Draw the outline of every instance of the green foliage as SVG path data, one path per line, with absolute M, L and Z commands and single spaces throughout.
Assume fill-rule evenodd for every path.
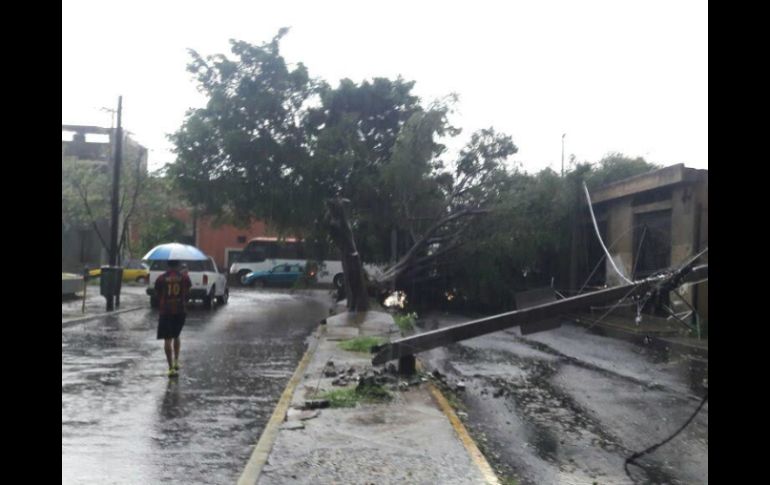
M 330 403 L 330 407 L 337 408 L 355 407 L 360 402 L 366 402 L 373 403 L 386 402 L 392 399 L 391 394 L 380 385 L 370 384 L 365 385 L 360 385 L 354 388 L 345 388 L 332 390 L 321 393 L 318 397 L 322 399 L 327 399 Z
M 182 241 L 188 234 L 186 224 L 182 221 L 176 218 L 173 214 L 166 212 L 162 212 L 155 214 L 150 214 L 149 217 L 142 222 L 139 240 L 139 244 L 136 250 L 136 254 L 141 256 L 157 245 L 169 242 Z
M 438 299 L 451 292 L 454 302 L 489 309 L 511 308 L 515 291 L 550 284 L 551 276 L 564 283 L 574 221 L 578 220 L 583 206 L 582 182 L 586 182 L 590 189 L 657 168 L 643 160 L 612 152 L 594 165 L 579 162 L 563 177 L 548 169 L 532 175 L 506 169 L 504 162 L 519 150 L 510 137 L 491 128 L 474 132 L 456 160 L 446 160 L 445 139 L 460 133 L 449 121 L 457 97 L 452 96 L 426 106 L 413 93 L 413 80 L 376 78 L 358 83 L 344 78 L 335 88 L 323 80 L 312 78 L 304 64 L 288 64 L 280 53 L 280 41 L 288 30 L 282 28 L 271 41 L 260 45 L 231 40 L 230 54 L 204 57 L 193 51 L 189 69 L 207 100 L 205 107 L 189 111 L 181 127 L 171 137 L 178 158 L 167 172 L 191 204 L 233 222 L 262 218 L 281 232 L 303 237 L 322 249 L 330 242 L 321 223 L 325 198 L 343 197 L 349 200 L 350 219 L 360 255 L 367 261 L 389 261 L 391 232 L 398 234 L 401 256 L 438 220 L 458 211 L 482 207 L 491 210 L 487 216 L 455 221 L 434 235 L 433 241 L 422 249 L 418 262 L 444 247 L 460 248 L 404 274 L 397 282 L 400 289 L 417 288 L 415 281 L 426 281 Z
M 414 330 L 414 327 L 418 318 L 417 313 L 412 313 L 398 314 L 394 315 L 394 321 L 401 331 L 402 335 L 408 333 Z
M 654 164 L 649 163 L 641 157 L 631 158 L 626 156 L 621 153 L 614 152 L 606 155 L 593 167 L 585 181 L 590 189 L 600 187 L 614 182 L 620 180 L 651 171 L 660 167 Z
M 355 407 L 359 400 L 360 399 L 356 392 L 355 388 L 345 388 L 343 389 L 337 389 L 328 391 L 323 393 L 318 397 L 322 399 L 327 399 L 330 403 L 330 407 L 335 408 Z
M 62 160 L 62 224 L 65 229 L 76 227 L 87 227 L 93 222 L 109 216 L 110 190 L 110 180 L 106 171 L 106 165 L 98 166 L 93 163 L 81 162 L 73 158 Z M 91 206 L 92 216 L 89 215 L 86 205 L 86 200 Z
M 369 353 L 372 347 L 382 345 L 386 340 L 380 337 L 367 336 L 351 339 L 340 342 L 339 345 L 342 349 L 357 352 L 364 352 Z
M 156 175 L 145 178 L 143 182 L 143 194 L 138 203 L 135 217 L 136 223 L 134 227 L 137 233 L 138 244 L 130 249 L 136 257 L 141 257 L 148 251 L 159 244 L 171 242 L 184 242 L 190 235 L 190 230 L 186 223 L 175 214 L 175 210 L 185 208 L 181 195 L 178 190 L 175 190 L 172 181 L 167 177 Z
M 355 390 L 360 399 L 367 402 L 385 402 L 391 400 L 392 398 L 391 394 L 386 389 L 379 385 L 375 384 L 359 384 Z
M 257 219 L 268 220 L 277 230 L 328 244 L 321 222 L 325 198 L 342 197 L 350 200 L 350 220 L 357 237 L 358 250 L 367 261 L 387 261 L 390 257 L 390 234 L 393 229 L 414 238 L 435 219 L 445 215 L 453 191 L 463 192 L 457 202 L 468 205 L 476 195 L 475 185 L 486 179 L 486 173 L 498 169 L 503 159 L 517 150 L 509 138 L 488 129 L 474 136 L 455 172 L 447 170 L 441 158 L 446 149 L 440 139 L 460 133 L 447 121 L 455 99 L 454 95 L 425 107 L 413 92 L 413 80 L 377 78 L 359 83 L 344 78 L 336 87 L 310 76 L 303 64 L 289 65 L 280 54 L 279 43 L 288 30 L 283 29 L 270 42 L 258 45 L 232 40 L 230 57 L 219 55 L 204 57 L 193 51 L 189 69 L 208 101 L 205 107 L 189 111 L 182 126 L 171 137 L 178 158 L 168 171 L 189 201 L 204 211 L 237 220 Z M 462 176 L 465 185 L 457 187 Z
M 112 173 L 108 170 L 109 166 L 105 160 L 83 160 L 62 157 L 62 232 L 74 229 L 90 229 L 95 228 L 106 251 L 109 238 L 109 223 L 111 219 L 112 189 Z M 124 162 L 121 167 L 121 172 L 118 198 L 120 224 L 124 227 L 139 218 L 138 208 L 144 195 L 146 175 L 138 169 L 142 153 L 129 146 L 125 147 Z M 123 238 L 127 233 L 119 234 L 119 251 L 123 253 L 129 243 Z
M 593 165 L 587 163 L 579 164 L 562 178 L 549 168 L 534 174 L 517 172 L 501 176 L 506 180 L 499 185 L 504 187 L 489 217 L 477 220 L 469 230 L 475 235 L 447 263 L 447 285 L 457 296 L 450 304 L 480 311 L 500 311 L 514 307 L 514 296 L 516 292 L 539 286 L 549 286 L 553 276 L 557 286 L 564 287 L 567 281 L 573 224 L 585 211 L 585 197 L 582 186 L 583 180 L 591 189 L 631 176 L 647 172 L 658 168 L 640 158 L 632 159 L 619 154 L 612 154 Z
M 180 129 L 170 137 L 175 146 L 177 161 L 168 170 L 192 205 L 218 213 L 231 212 L 237 219 L 246 220 L 251 216 L 269 220 L 280 228 L 297 226 L 308 223 L 307 212 L 303 206 L 307 201 L 302 189 L 311 184 L 303 170 L 310 154 L 306 128 L 307 104 L 320 94 L 320 85 L 309 78 L 307 70 L 301 63 L 291 68 L 279 53 L 279 40 L 288 31 L 283 28 L 271 42 L 258 46 L 239 41 L 231 41 L 232 60 L 220 55 L 204 58 L 194 51 L 188 69 L 196 77 L 200 89 L 208 99 L 206 107 L 189 111 Z

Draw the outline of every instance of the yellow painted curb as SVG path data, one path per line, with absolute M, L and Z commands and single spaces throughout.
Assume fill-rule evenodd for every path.
M 470 458 L 479 469 L 487 483 L 491 485 L 500 485 L 500 482 L 494 471 L 469 434 L 467 430 L 449 403 L 439 389 L 431 383 L 428 383 L 429 389 L 440 408 L 448 418 L 452 426 L 469 454 Z
M 239 485 L 252 485 L 256 483 L 267 460 L 289 407 L 292 397 L 319 342 L 322 334 L 325 330 L 325 325 L 320 325 L 316 335 L 316 339 L 307 350 L 299 363 L 281 396 L 275 409 L 252 453 L 237 483 Z

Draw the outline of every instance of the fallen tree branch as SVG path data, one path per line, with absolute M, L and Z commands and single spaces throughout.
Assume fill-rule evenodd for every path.
M 430 242 L 438 231 L 450 224 L 463 218 L 476 216 L 488 213 L 488 209 L 474 208 L 476 209 L 463 209 L 448 215 L 434 223 L 426 232 L 397 263 L 388 268 L 375 279 L 375 283 L 382 284 L 395 280 L 411 266 L 418 262 L 425 260 L 423 259 L 417 259 L 419 254 L 429 246 Z M 461 228 L 452 234 L 446 235 L 440 237 L 453 239 L 465 229 Z M 426 256 L 431 259 L 435 259 L 435 255 Z M 443 254 L 445 251 L 440 251 L 435 254 Z

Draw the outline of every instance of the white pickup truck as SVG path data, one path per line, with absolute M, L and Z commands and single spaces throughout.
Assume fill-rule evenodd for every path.
M 192 261 L 182 261 L 182 270 L 187 272 L 192 284 L 190 292 L 190 300 L 201 300 L 206 308 L 211 308 L 214 300 L 223 305 L 227 303 L 229 298 L 229 292 L 226 275 L 218 270 L 213 258 L 209 257 L 208 260 Z M 151 262 L 147 292 L 150 297 L 151 308 L 158 308 L 158 300 L 155 294 L 154 284 L 158 277 L 167 270 L 167 261 L 157 260 Z

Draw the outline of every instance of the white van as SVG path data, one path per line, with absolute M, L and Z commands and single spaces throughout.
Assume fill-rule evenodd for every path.
M 200 260 L 190 261 L 180 260 L 182 271 L 186 271 L 191 281 L 190 300 L 201 300 L 206 308 L 211 308 L 214 300 L 223 305 L 227 303 L 229 298 L 229 292 L 226 275 L 218 270 L 213 258 L 209 257 L 208 260 Z M 155 294 L 154 284 L 158 277 L 167 270 L 167 261 L 162 260 L 149 261 L 150 269 L 147 293 L 150 297 L 151 308 L 158 308 L 158 300 Z

